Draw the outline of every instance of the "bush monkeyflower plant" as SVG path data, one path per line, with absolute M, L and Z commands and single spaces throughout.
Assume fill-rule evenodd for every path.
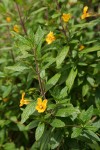
M 84 6 L 85 1 L 76 1 L 75 5 L 69 5 L 69 3 L 64 0 L 54 0 L 53 3 L 49 0 L 48 1 L 44 0 L 34 0 L 34 6 L 31 0 L 24 1 L 20 0 L 7 1 L 6 3 L 2 0 L 0 3 L 0 14 L 3 14 L 0 26 L 0 40 L 2 41 L 0 44 L 0 115 L 0 150 L 70 150 L 76 149 L 79 150 L 100 150 L 99 142 L 100 143 L 100 82 L 100 53 L 99 30 L 99 24 L 100 20 L 97 16 L 91 17 L 88 21 L 84 19 L 86 18 L 91 16 L 86 5 L 83 9 L 83 14 L 80 6 Z M 96 8 L 99 13 L 99 9 L 96 0 L 93 0 L 90 7 L 91 11 Z M 9 16 L 13 16 L 13 21 L 9 27 L 7 21 L 5 22 L 5 16 Z M 21 90 L 28 92 L 26 97 L 25 92 L 21 93 L 21 98 L 19 99 L 19 94 Z M 72 13 L 62 13 L 67 11 Z M 16 24 L 20 22 L 20 26 Z M 13 28 L 12 32 L 9 31 Z M 10 20 L 8 17 L 8 23 Z M 13 34 L 13 38 L 9 38 L 12 36 Z

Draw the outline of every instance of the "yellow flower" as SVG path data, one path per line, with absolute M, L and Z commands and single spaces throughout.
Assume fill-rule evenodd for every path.
M 81 15 L 81 19 L 84 19 L 91 16 L 88 12 L 88 6 L 85 6 L 83 9 L 83 14 Z
M 64 22 L 68 22 L 71 17 L 71 14 L 69 13 L 67 14 L 63 13 L 62 18 Z
M 22 107 L 21 106 L 29 104 L 31 100 L 25 99 L 24 100 L 25 94 L 25 92 L 23 92 L 22 95 L 22 97 L 20 101 L 20 105 L 18 106 Z
M 86 47 L 84 45 L 80 45 L 79 51 L 80 49 L 80 51 L 84 49 Z
M 11 21 L 11 17 L 7 17 L 6 20 L 7 23 L 10 23 Z
M 46 41 L 49 45 L 50 44 L 54 41 L 56 40 L 56 39 L 53 32 L 50 31 L 48 35 L 46 37 Z
M 14 25 L 13 30 L 18 33 L 19 33 L 19 26 L 18 25 Z
M 44 99 L 43 102 L 41 98 L 38 98 L 37 101 L 36 110 L 40 113 L 44 112 L 46 110 L 47 104 L 47 99 Z

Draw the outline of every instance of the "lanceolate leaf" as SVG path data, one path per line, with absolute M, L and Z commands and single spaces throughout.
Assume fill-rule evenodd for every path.
M 36 129 L 35 136 L 36 141 L 40 139 L 43 134 L 45 128 L 45 124 L 43 122 L 42 124 L 40 123 Z
M 58 73 L 56 74 L 50 79 L 49 80 L 46 84 L 46 91 L 47 91 L 53 87 L 58 81 L 61 75 L 61 74 Z
M 68 53 L 69 49 L 69 47 L 64 47 L 61 51 L 59 55 L 57 56 L 56 61 L 57 67 L 59 67 L 66 57 Z
M 66 86 L 68 87 L 69 93 L 70 91 L 71 90 L 74 83 L 74 81 L 77 75 L 77 69 L 73 70 L 75 69 L 72 68 L 66 81 Z
M 51 124 L 51 126 L 59 128 L 60 127 L 64 127 L 65 125 L 65 123 L 59 119 L 54 119 Z
M 42 30 L 40 26 L 39 27 L 37 30 L 36 34 L 35 35 L 35 40 L 34 38 L 35 42 L 34 40 L 36 46 L 41 43 L 42 39 L 44 35 L 44 31 Z
M 73 129 L 73 133 L 71 134 L 71 138 L 75 138 L 79 136 L 81 134 L 82 130 L 82 128 L 80 128 L 74 127 Z
M 99 51 L 100 49 L 100 44 L 99 46 L 95 46 L 90 48 L 87 48 L 79 52 L 82 53 L 88 53 L 96 51 Z
M 29 117 L 31 115 L 35 112 L 36 102 L 31 102 L 31 103 L 27 105 L 27 106 L 24 110 L 21 116 L 21 122 L 24 123 Z
M 80 119 L 84 122 L 89 121 L 91 118 L 93 114 L 93 106 L 90 106 L 87 110 L 82 112 L 80 115 Z

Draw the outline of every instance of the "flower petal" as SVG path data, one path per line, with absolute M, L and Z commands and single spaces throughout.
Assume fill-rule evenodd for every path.
M 83 9 L 83 13 L 87 13 L 88 9 L 88 6 L 85 6 Z

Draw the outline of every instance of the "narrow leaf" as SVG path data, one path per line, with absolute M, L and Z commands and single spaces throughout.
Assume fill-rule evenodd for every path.
M 69 90 L 70 93 L 70 89 L 71 90 L 74 83 L 74 81 L 77 75 L 77 69 L 75 70 L 72 68 L 66 81 L 66 84 Z
M 93 114 L 93 106 L 91 106 L 86 110 L 88 111 L 83 111 L 80 115 L 80 119 L 84 122 L 89 121 L 91 118 Z
M 41 125 L 40 123 L 36 129 L 35 136 L 36 141 L 40 139 L 43 134 L 45 126 L 45 124 L 43 122 Z
M 69 47 L 64 47 L 61 51 L 59 55 L 57 56 L 56 61 L 57 67 L 59 67 L 66 57 L 67 53 L 68 55 Z
M 29 117 L 31 115 L 35 112 L 36 102 L 31 102 L 31 103 L 27 105 L 27 106 L 24 110 L 21 116 L 21 123 L 24 123 Z
M 54 119 L 51 124 L 51 126 L 58 128 L 60 127 L 64 127 L 65 125 L 65 123 L 59 119 Z
M 79 136 L 81 134 L 82 130 L 82 128 L 78 128 L 74 127 L 73 129 L 73 133 L 71 134 L 71 138 L 75 138 Z
M 96 51 L 99 51 L 100 50 L 100 46 L 94 46 L 94 47 L 83 49 L 85 50 L 80 51 L 80 53 L 88 53 Z
M 49 80 L 46 84 L 46 91 L 47 91 L 53 87 L 58 81 L 61 75 L 61 74 L 58 73 L 56 74 L 50 79 Z

